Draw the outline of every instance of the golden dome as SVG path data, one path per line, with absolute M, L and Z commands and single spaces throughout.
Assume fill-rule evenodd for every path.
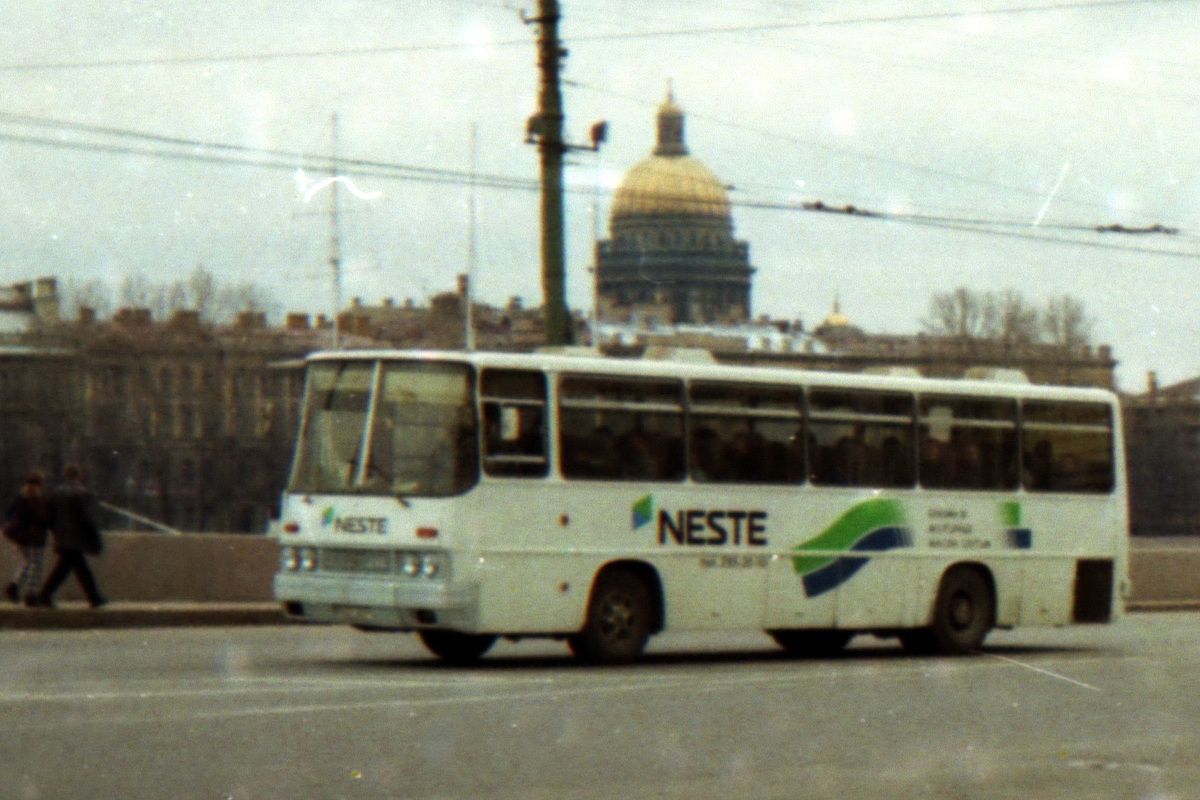
M 839 299 L 835 297 L 832 311 L 813 333 L 818 336 L 830 336 L 843 338 L 863 335 L 861 329 L 854 325 L 848 317 L 841 311 Z
M 847 327 L 851 325 L 849 318 L 840 312 L 834 311 L 825 319 L 820 327 L 824 328 L 841 327 Z
M 611 213 L 614 218 L 637 216 L 700 216 L 730 218 L 730 203 L 725 188 L 712 172 L 698 160 L 689 156 L 669 156 L 653 155 L 643 160 L 628 172 L 615 192 Z

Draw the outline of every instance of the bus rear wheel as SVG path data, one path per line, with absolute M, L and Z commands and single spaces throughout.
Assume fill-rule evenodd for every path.
M 950 569 L 943 577 L 934 606 L 932 624 L 928 627 L 905 632 L 900 637 L 902 646 L 911 652 L 923 654 L 938 652 L 951 655 L 965 654 L 978 649 L 994 625 L 996 600 L 990 581 L 980 569 L 968 566 L 959 566 Z
M 790 656 L 816 658 L 832 656 L 842 651 L 853 637 L 853 632 L 838 630 L 772 630 L 768 632 L 780 647 L 782 647 Z
M 651 593 L 645 581 L 635 574 L 624 570 L 615 570 L 601 574 L 593 587 L 584 627 L 567 640 L 572 652 L 584 662 L 609 664 L 629 662 L 638 657 L 644 649 L 653 628 L 653 606 Z
M 418 633 L 426 648 L 435 655 L 449 663 L 463 665 L 475 662 L 489 650 L 496 640 L 496 635 L 472 634 L 446 630 L 423 630 Z

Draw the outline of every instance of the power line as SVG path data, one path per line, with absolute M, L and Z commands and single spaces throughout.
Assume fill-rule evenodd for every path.
M 637 33 L 584 35 L 571 37 L 573 42 L 603 40 L 655 38 L 729 33 L 762 32 L 795 29 L 887 23 L 914 22 L 975 17 L 1048 12 L 1054 11 L 1179 2 L 1188 2 L 1192 0 L 1086 0 L 1082 2 L 1063 2 L 1033 6 L 974 9 L 967 11 L 947 11 L 810 21 L 731 25 L 653 31 Z
M 1200 259 L 1200 252 L 1194 252 L 1118 244 L 1041 234 L 1032 230 L 1045 229 L 1092 233 L 1096 234 L 1113 233 L 1141 235 L 1149 234 L 1176 235 L 1180 230 L 1160 225 L 1154 225 L 1143 228 L 1131 228 L 1119 225 L 1100 226 L 1076 224 L 1043 225 L 1033 229 L 1030 223 L 1022 221 L 989 219 L 974 219 L 874 211 L 853 206 L 831 207 L 818 202 L 786 204 L 747 200 L 737 204 L 743 207 L 763 210 L 800 211 L 833 214 L 867 220 L 887 221 L 984 235 L 1040 241 L 1053 244 L 1190 259 Z M 1023 228 L 1026 230 L 1003 230 L 999 228 Z
M 313 156 L 297 152 L 255 148 L 179 138 L 1 113 L 0 120 L 44 127 L 59 125 L 64 129 L 128 139 L 130 144 L 87 142 L 0 132 L 0 141 L 83 151 L 235 166 L 293 171 L 299 167 L 332 170 L 335 164 L 329 156 Z M 884 221 L 985 235 L 1041 241 L 1053 244 L 1190 259 L 1200 258 L 1200 253 L 1060 237 L 1032 232 L 1030 222 L 981 217 L 971 218 L 877 211 L 857 206 L 831 206 L 820 202 L 786 203 L 740 198 L 729 203 L 732 207 L 754 210 L 830 214 L 865 220 Z M 339 157 L 335 165 L 359 175 L 384 179 L 461 186 L 473 185 L 482 188 L 539 192 L 539 182 L 512 176 L 477 174 L 456 170 L 431 168 Z M 1178 235 L 1180 229 L 1161 225 L 1134 227 L 1120 225 L 1046 224 L 1038 229 L 1120 235 Z M 692 195 L 659 193 L 656 200 L 694 202 Z M 595 187 L 567 187 L 567 193 L 594 197 Z M 191 148 L 170 150 L 139 146 L 139 142 Z M 1186 231 L 1183 238 L 1193 238 Z
M 833 146 L 816 140 L 781 134 L 741 122 L 736 122 L 713 116 L 689 111 L 688 116 L 732 129 L 750 132 L 763 137 L 824 151 L 840 156 L 893 166 L 898 166 L 910 171 L 934 176 L 941 179 L 949 179 L 957 183 L 984 186 L 1027 196 L 1041 198 L 1045 196 L 1044 190 L 1037 190 L 988 179 L 975 177 L 959 172 L 860 151 L 849 148 Z M 645 106 L 651 106 L 655 104 L 640 98 L 576 81 L 569 80 L 564 83 L 581 89 L 619 98 Z M 1069 198 L 1060 198 L 1059 203 L 1089 207 L 1095 205 Z
M 303 167 L 333 171 L 333 161 L 329 156 L 308 154 L 303 152 L 249 147 L 134 131 L 123 129 L 0 112 L 0 122 L 108 137 L 140 143 L 160 144 L 183 150 L 152 150 L 140 146 L 64 140 L 59 138 L 38 137 L 0 132 L 0 139 L 29 144 L 50 146 L 65 149 L 86 150 L 211 163 L 294 170 Z M 337 167 L 351 166 L 357 174 L 375 177 L 423 179 L 429 182 L 460 183 L 466 178 L 462 171 L 359 159 L 338 158 Z M 536 189 L 535 181 L 511 176 L 482 174 L 476 177 L 478 182 L 490 188 Z
M 1193 0 L 1084 0 L 1080 2 L 1065 2 L 1028 6 L 891 15 L 874 17 L 855 17 L 836 19 L 664 29 L 650 31 L 583 34 L 570 37 L 573 43 L 667 38 L 753 32 L 764 32 L 826 27 L 928 21 L 953 18 L 1039 13 L 1055 11 L 1183 2 Z M 386 55 L 471 49 L 475 45 L 462 42 L 427 43 L 253 53 L 110 59 L 90 61 L 68 61 L 0 64 L 0 72 L 9 72 L 123 68 L 147 66 L 187 65 Z M 489 42 L 491 48 L 531 47 L 533 42 L 524 38 Z

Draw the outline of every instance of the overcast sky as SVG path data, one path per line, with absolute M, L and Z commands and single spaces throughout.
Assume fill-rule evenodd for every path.
M 567 177 L 568 303 L 590 308 L 594 201 L 604 231 L 614 185 L 653 148 L 655 112 L 670 80 L 686 116 L 688 146 L 732 189 L 735 227 L 756 268 L 752 310 L 817 326 L 839 295 L 844 313 L 869 332 L 913 333 L 920 329 L 932 293 L 964 285 L 980 291 L 1016 288 L 1038 303 L 1067 292 L 1082 299 L 1095 321 L 1094 340 L 1113 344 L 1123 389 L 1140 391 L 1151 368 L 1167 383 L 1199 374 L 1200 172 L 1200 6 L 1189 0 L 997 0 L 786 2 L 766 0 L 562 0 L 567 136 L 582 141 L 593 121 L 607 119 L 611 138 L 599 155 L 577 154 Z M 326 179 L 337 112 L 339 157 L 357 162 L 342 169 L 364 198 L 341 186 L 344 298 L 418 300 L 451 287 L 467 261 L 472 127 L 476 127 L 475 172 L 487 186 L 475 189 L 478 294 L 493 304 L 519 294 L 532 306 L 541 303 L 536 151 L 524 142 L 525 121 L 536 107 L 535 30 L 520 19 L 537 1 L 230 0 L 91 3 L 32 0 L 0 4 L 0 283 L 53 274 L 74 285 L 136 273 L 161 281 L 183 279 L 201 264 L 227 282 L 251 281 L 269 289 L 283 310 L 327 313 L 332 307 L 327 188 L 305 201 L 296 174 Z M 851 218 L 796 210 L 811 200 L 890 213 L 894 218 Z M 1178 228 L 1175 235 L 1096 233 L 1088 229 L 1110 225 Z

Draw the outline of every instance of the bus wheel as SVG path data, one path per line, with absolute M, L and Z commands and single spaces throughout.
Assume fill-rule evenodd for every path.
M 985 575 L 978 568 L 963 566 L 950 569 L 943 577 L 934 608 L 932 625 L 928 628 L 907 632 L 901 635 L 901 643 L 908 650 L 919 653 L 938 652 L 954 655 L 967 653 L 978 649 L 993 626 L 995 617 L 995 597 L 991 586 Z
M 812 657 L 816 658 L 832 656 L 842 651 L 853 637 L 853 632 L 838 630 L 772 630 L 768 632 L 776 642 L 781 647 L 790 655 L 798 657 Z
M 494 635 L 470 634 L 446 630 L 420 630 L 419 635 L 425 647 L 435 655 L 450 663 L 462 665 L 473 663 L 487 652 L 498 638 Z
M 648 640 L 653 626 L 651 593 L 645 582 L 635 574 L 621 569 L 600 574 L 593 588 L 584 627 L 568 639 L 572 652 L 582 660 L 593 663 L 621 663 L 631 661 L 641 654 Z

